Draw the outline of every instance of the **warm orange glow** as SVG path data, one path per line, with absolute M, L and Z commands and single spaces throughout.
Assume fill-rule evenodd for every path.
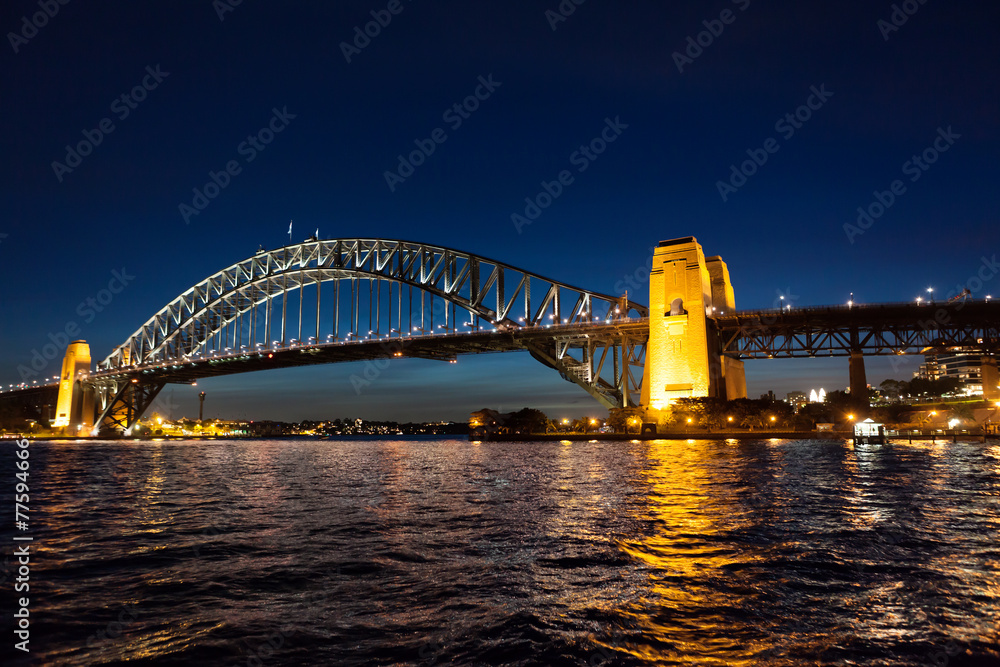
M 76 382 L 80 377 L 89 375 L 91 364 L 90 350 L 89 346 L 85 341 L 77 340 L 68 345 L 62 364 L 62 370 L 57 397 L 56 416 L 52 423 L 53 428 L 63 428 L 68 427 L 73 416 L 81 413 L 86 415 L 88 411 L 84 395 L 86 391 Z M 92 420 L 88 417 L 83 418 L 89 429 Z
M 641 403 L 659 410 L 669 406 L 678 398 L 710 396 L 720 384 L 730 399 L 746 397 L 745 375 L 741 361 L 717 356 L 709 344 L 708 315 L 718 311 L 728 312 L 734 309 L 735 301 L 727 267 L 720 257 L 706 258 L 702 248 L 694 237 L 663 241 L 655 250 L 649 280 L 649 309 L 651 313 L 641 396 Z M 721 363 L 721 375 L 713 372 L 713 363 Z
M 644 631 L 642 640 L 628 647 L 631 654 L 651 664 L 666 664 L 671 660 L 660 647 L 679 646 L 695 655 L 703 651 L 704 632 L 719 629 L 713 615 L 716 610 L 745 603 L 738 592 L 727 587 L 692 586 L 676 585 L 676 581 L 696 581 L 704 577 L 726 578 L 761 564 L 763 557 L 755 550 L 738 551 L 694 547 L 684 537 L 695 534 L 710 540 L 753 526 L 755 518 L 740 505 L 738 499 L 715 486 L 719 476 L 708 463 L 712 446 L 698 440 L 690 440 L 683 447 L 668 441 L 649 441 L 642 477 L 649 491 L 644 502 L 629 511 L 639 522 L 647 521 L 654 527 L 650 534 L 639 532 L 622 540 L 618 546 L 626 555 L 657 573 L 669 573 L 669 578 L 651 576 L 623 611 Z M 744 667 L 761 664 L 754 654 L 768 645 L 748 646 L 734 641 L 721 648 L 714 663 Z M 689 623 L 679 619 L 689 613 L 699 621 Z M 657 600 L 655 605 L 648 604 L 647 600 Z

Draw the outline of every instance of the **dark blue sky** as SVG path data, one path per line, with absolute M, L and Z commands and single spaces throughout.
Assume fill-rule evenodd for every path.
M 37 1 L 12 0 L 0 11 L 3 145 L 0 240 L 4 287 L 0 302 L 0 383 L 14 383 L 49 334 L 77 322 L 97 361 L 188 286 L 258 249 L 283 245 L 290 218 L 298 241 L 318 228 L 324 238 L 363 236 L 424 241 L 478 253 L 582 287 L 607 292 L 644 263 L 659 240 L 694 234 L 709 255 L 720 254 L 729 264 L 739 308 L 770 307 L 780 293 L 802 305 L 866 301 L 909 301 L 931 285 L 940 298 L 957 291 L 998 248 L 998 8 L 974 1 L 907 3 L 915 11 L 897 31 L 886 29 L 894 10 L 890 2 L 768 3 L 759 0 L 665 3 L 588 0 L 552 29 L 550 2 L 464 3 L 401 0 L 402 10 L 348 64 L 341 46 L 389 2 L 245 2 L 218 17 L 223 2 L 69 3 L 36 30 L 23 24 L 40 10 Z M 604 413 L 589 396 L 524 355 L 461 357 L 458 366 L 417 360 L 397 361 L 358 397 L 348 382 L 356 364 L 280 371 L 201 382 L 210 415 L 294 419 L 310 417 L 463 418 L 474 408 L 537 406 L 557 417 Z M 843 362 L 748 362 L 750 394 L 847 385 L 847 364 Z M 518 232 L 510 218 L 563 169 L 574 169 L 570 154 L 599 135 L 608 117 L 628 126 L 534 223 Z M 390 191 L 383 173 L 440 126 L 448 137 L 415 173 Z M 186 222 L 178 208 L 232 159 L 242 170 L 203 211 Z M 725 202 L 717 185 L 771 137 L 777 149 Z M 861 235 L 843 229 L 898 178 L 906 190 Z M 441 115 L 491 75 L 499 85 L 456 130 Z M 89 322 L 77 309 L 123 268 L 135 279 Z M 274 108 L 295 116 L 250 163 L 239 145 L 270 122 Z M 52 166 L 107 118 L 114 128 L 70 173 Z M 776 123 L 808 101 L 813 87 L 832 93 L 793 134 Z M 927 171 L 906 164 L 950 128 L 953 138 Z M 677 56 L 707 27 L 722 32 L 679 72 Z M 870 360 L 869 381 L 909 376 L 916 367 Z M 196 413 L 196 389 L 176 387 L 174 416 Z M 151 89 L 132 109 L 114 101 L 145 81 Z M 42 374 L 59 372 L 56 360 Z

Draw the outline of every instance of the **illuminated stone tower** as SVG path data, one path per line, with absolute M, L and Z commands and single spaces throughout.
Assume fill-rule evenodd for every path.
M 730 400 L 747 397 L 745 370 L 743 362 L 733 358 L 719 354 L 717 344 L 718 340 L 711 321 L 709 327 L 711 345 L 710 356 L 710 363 L 718 362 L 718 371 L 721 375 L 719 390 L 714 395 Z M 718 316 L 735 310 L 735 299 L 727 265 L 718 255 L 706 260 L 712 287 L 712 303 L 709 315 Z
M 719 257 L 705 258 L 703 251 L 693 236 L 660 243 L 655 252 L 650 278 L 650 322 L 641 400 L 644 406 L 662 410 L 677 398 L 710 396 L 732 399 L 746 396 L 745 376 L 742 362 L 719 355 L 713 317 L 735 308 L 734 295 L 726 265 Z
M 94 401 L 92 389 L 83 386 L 81 381 L 89 375 L 91 368 L 90 346 L 84 341 L 73 341 L 68 347 L 63 362 L 58 391 L 56 417 L 52 424 L 53 428 L 68 429 L 68 433 L 72 435 L 80 433 L 89 435 L 94 421 Z

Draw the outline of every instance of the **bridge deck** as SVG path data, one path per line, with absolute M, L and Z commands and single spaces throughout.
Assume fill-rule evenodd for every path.
M 549 341 L 556 338 L 581 344 L 588 339 L 603 340 L 625 336 L 644 337 L 648 331 L 648 321 L 636 319 L 606 324 L 540 326 L 498 331 L 399 337 L 335 342 L 279 348 L 235 351 L 231 353 L 197 356 L 183 361 L 163 362 L 98 371 L 90 375 L 93 381 L 114 380 L 139 375 L 170 383 L 183 383 L 209 377 L 271 369 L 385 358 L 421 358 L 450 361 L 458 355 L 525 350 L 529 343 Z
M 978 301 L 962 303 L 909 303 L 814 307 L 780 310 L 740 311 L 715 318 L 724 353 L 743 358 L 846 356 L 857 350 L 871 356 L 942 351 L 955 347 L 987 352 L 1000 350 L 1000 303 Z

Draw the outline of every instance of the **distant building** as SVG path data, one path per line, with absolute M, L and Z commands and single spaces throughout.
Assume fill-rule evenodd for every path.
M 982 375 L 982 352 L 967 352 L 954 350 L 945 353 L 925 355 L 925 363 L 921 365 L 918 371 L 914 373 L 914 377 L 922 379 L 933 380 L 948 378 L 953 378 L 959 381 L 961 389 L 967 394 L 983 394 Z
M 943 370 L 937 361 L 935 355 L 925 355 L 925 363 L 920 365 L 919 370 L 913 373 L 915 378 L 930 380 L 937 380 L 943 378 Z
M 267 421 L 254 421 L 250 422 L 248 429 L 250 435 L 261 437 L 279 436 L 287 434 L 289 431 L 288 425 L 283 423 L 266 420 Z
M 805 405 L 809 402 L 809 398 L 804 392 L 798 391 L 787 393 L 786 398 L 786 402 L 798 409 Z
M 470 433 L 474 436 L 482 437 L 507 432 L 506 422 L 508 417 L 492 409 L 485 409 L 471 413 L 469 423 Z

